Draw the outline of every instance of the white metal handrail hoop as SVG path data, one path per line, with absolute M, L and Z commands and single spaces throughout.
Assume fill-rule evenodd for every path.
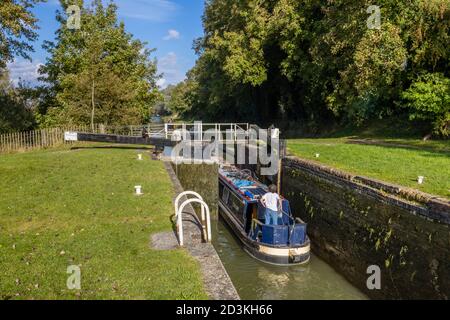
M 179 211 L 179 201 L 180 201 L 182 197 L 186 196 L 191 195 L 201 200 L 203 200 L 203 199 L 199 193 L 192 191 L 184 191 L 177 196 L 174 203 L 175 214 L 175 218 L 177 222 L 176 224 L 180 243 L 181 246 L 183 246 L 183 241 L 182 220 L 177 217 L 182 214 Z M 201 209 L 202 217 L 204 216 L 204 210 L 203 205 Z M 202 228 L 204 225 L 204 221 L 202 221 Z
M 179 202 L 183 196 L 186 196 L 191 195 L 203 201 L 203 200 L 202 196 L 198 193 L 193 191 L 185 191 L 181 193 L 176 197 L 176 198 L 174 203 L 176 218 L 178 214 Z M 204 208 L 202 206 L 202 220 L 203 218 L 204 212 Z
M 203 200 L 200 194 L 193 191 L 185 191 L 177 196 L 175 200 L 175 216 L 177 220 L 177 227 L 180 245 L 183 246 L 184 242 L 183 236 L 182 213 L 186 205 L 193 203 L 199 203 L 201 206 L 201 218 L 203 235 L 206 241 L 209 242 L 211 241 L 211 236 L 210 213 L 209 208 L 207 204 Z M 195 198 L 185 200 L 180 206 L 178 206 L 179 202 L 183 196 L 187 196 L 188 195 L 193 195 Z
M 210 217 L 210 213 L 209 208 L 205 202 L 199 199 L 193 198 L 194 199 L 189 199 L 183 202 L 180 207 L 177 216 L 180 244 L 180 246 L 183 246 L 184 242 L 183 241 L 183 234 L 182 217 L 182 213 L 185 207 L 189 204 L 194 203 L 198 203 L 203 207 L 204 207 L 206 214 L 206 241 L 209 242 L 211 241 L 211 234 Z

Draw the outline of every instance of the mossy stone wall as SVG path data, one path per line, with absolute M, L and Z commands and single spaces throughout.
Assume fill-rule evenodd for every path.
M 184 190 L 194 191 L 200 194 L 208 205 L 211 212 L 211 218 L 217 218 L 218 208 L 218 164 L 177 164 L 171 163 L 174 170 Z M 195 205 L 193 206 L 197 209 Z
M 450 233 L 449 224 L 450 208 L 448 201 L 431 199 L 429 203 L 409 200 L 391 192 L 392 186 L 386 184 L 386 188 L 374 188 L 385 184 L 378 181 L 367 184 L 368 179 L 352 176 L 317 164 L 292 157 L 283 160 L 282 188 L 284 196 L 289 200 L 294 214 L 308 223 L 308 233 L 312 241 L 313 251 L 364 292 L 371 298 L 385 299 L 450 299 Z M 378 265 L 381 269 L 381 290 L 368 290 L 366 283 L 368 277 L 367 268 L 371 265 Z

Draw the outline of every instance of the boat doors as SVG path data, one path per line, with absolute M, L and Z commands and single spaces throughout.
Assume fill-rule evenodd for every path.
M 257 203 L 251 202 L 253 203 L 247 203 L 246 207 L 245 208 L 245 214 L 244 212 L 245 218 L 245 231 L 247 235 L 249 234 L 252 228 L 252 225 L 253 219 L 258 219 L 258 206 L 259 202 Z

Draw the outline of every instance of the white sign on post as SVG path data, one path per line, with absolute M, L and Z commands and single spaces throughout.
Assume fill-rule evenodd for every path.
M 66 132 L 65 131 L 64 136 L 65 141 L 78 141 L 77 132 Z

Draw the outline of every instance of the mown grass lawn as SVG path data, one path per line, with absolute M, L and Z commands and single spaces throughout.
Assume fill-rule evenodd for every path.
M 88 149 L 77 150 L 43 151 L 20 154 L 0 155 L 0 299 L 206 299 L 198 264 L 182 249 L 167 251 L 157 251 L 150 248 L 150 234 L 171 229 L 170 216 L 173 210 L 171 202 L 173 191 L 169 178 L 161 162 L 152 161 L 146 156 L 143 161 L 136 161 L 136 150 L 118 149 Z M 81 270 L 81 290 L 68 290 L 66 283 L 68 279 L 67 268 L 71 265 L 79 265 Z M 142 185 L 145 195 L 138 197 L 133 194 L 136 184 Z
M 450 141 L 433 141 L 429 143 L 411 139 L 387 139 L 380 141 L 384 145 L 362 145 L 350 143 L 352 139 L 344 138 L 336 138 L 332 139 L 293 139 L 288 141 L 288 152 L 303 158 L 317 161 L 351 173 L 366 176 L 420 190 L 424 192 L 450 198 Z M 417 182 L 417 176 L 425 176 L 425 182 L 421 186 Z M 319 159 L 314 155 L 320 154 Z

